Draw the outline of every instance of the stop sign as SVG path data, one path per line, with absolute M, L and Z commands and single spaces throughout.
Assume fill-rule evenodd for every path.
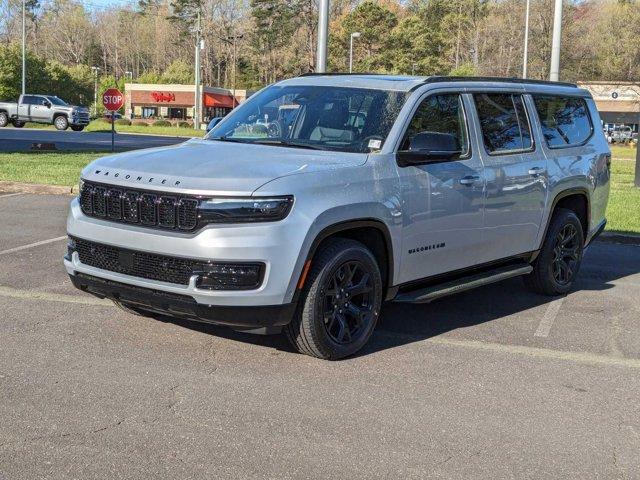
M 124 95 L 116 88 L 108 88 L 103 94 L 102 99 L 103 105 L 107 111 L 116 111 L 120 109 L 124 104 Z

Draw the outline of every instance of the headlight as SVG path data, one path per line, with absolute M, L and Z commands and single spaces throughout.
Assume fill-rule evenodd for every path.
M 282 196 L 284 197 L 254 198 L 219 198 L 203 199 L 200 204 L 199 209 L 199 218 L 201 223 L 231 223 L 264 222 L 283 220 L 289 213 L 293 204 L 293 196 Z

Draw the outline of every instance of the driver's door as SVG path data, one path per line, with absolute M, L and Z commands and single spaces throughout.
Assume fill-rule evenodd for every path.
M 441 133 L 455 136 L 461 153 L 448 160 L 433 163 L 398 168 L 402 190 L 403 206 L 403 245 L 400 283 L 407 282 L 467 267 L 480 263 L 483 257 L 484 172 L 481 157 L 471 143 L 470 138 L 475 138 L 475 125 L 468 123 L 469 97 L 458 92 L 441 91 L 428 94 L 420 101 L 408 125 L 399 150 L 409 149 L 411 138 L 420 133 Z

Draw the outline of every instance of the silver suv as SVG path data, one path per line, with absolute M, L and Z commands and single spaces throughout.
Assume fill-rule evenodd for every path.
M 216 125 L 204 139 L 194 139 L 177 146 L 124 153 L 101 158 L 82 170 L 80 195 L 72 201 L 68 221 L 68 253 L 63 262 L 75 286 L 96 296 L 109 298 L 128 312 L 143 315 L 163 314 L 231 326 L 235 329 L 260 333 L 284 332 L 298 351 L 321 358 L 338 359 L 362 349 L 374 330 L 383 301 L 426 303 L 448 294 L 521 275 L 529 287 L 544 295 L 561 295 L 570 290 L 580 267 L 585 246 L 603 230 L 610 182 L 610 153 L 591 94 L 570 84 L 490 78 L 413 77 L 372 75 L 310 75 L 283 81 L 262 90 Z

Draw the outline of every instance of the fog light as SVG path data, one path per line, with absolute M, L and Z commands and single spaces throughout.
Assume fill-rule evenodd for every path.
M 200 289 L 215 290 L 242 290 L 255 289 L 259 287 L 262 280 L 263 264 L 232 264 L 214 263 L 207 267 L 206 271 L 196 272 L 198 276 L 196 282 L 196 287 Z

